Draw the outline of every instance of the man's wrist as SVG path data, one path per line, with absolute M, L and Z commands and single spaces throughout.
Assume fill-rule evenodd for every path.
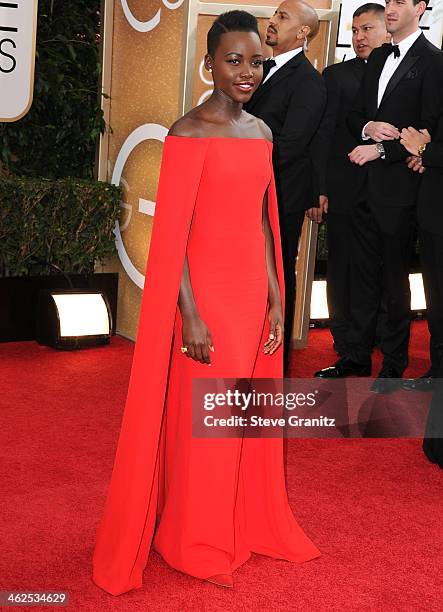
M 376 143 L 374 146 L 376 151 L 382 159 L 383 157 L 384 159 L 386 151 L 385 150 L 383 143 Z
M 370 136 L 366 134 L 366 130 L 370 123 L 372 123 L 372 121 L 369 121 L 363 126 L 362 133 L 361 135 L 363 140 L 369 140 L 370 138 Z

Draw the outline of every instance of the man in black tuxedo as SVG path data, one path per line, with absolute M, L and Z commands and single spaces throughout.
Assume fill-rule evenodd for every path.
M 304 51 L 309 41 L 318 33 L 319 23 L 315 10 L 307 4 L 298 0 L 284 0 L 270 19 L 266 35 L 266 43 L 273 49 L 273 59 L 265 62 L 263 81 L 245 108 L 249 112 L 265 121 L 273 132 L 273 161 L 279 210 L 286 293 L 285 308 L 284 365 L 287 370 L 294 313 L 295 293 L 295 266 L 298 250 L 298 244 L 306 210 L 318 206 L 319 191 L 310 151 L 310 144 L 319 125 L 326 103 L 326 89 L 321 76 L 305 56 Z
M 418 195 L 418 213 L 420 248 L 424 286 L 426 296 L 428 325 L 430 333 L 430 349 L 431 367 L 421 378 L 404 381 L 403 387 L 410 390 L 434 390 L 434 395 L 431 404 L 423 447 L 426 455 L 432 462 L 437 463 L 443 468 L 443 208 L 442 204 L 443 184 L 443 107 L 437 128 L 432 138 L 426 130 L 418 131 L 411 127 L 403 130 L 401 134 L 401 143 L 413 157 L 408 167 L 419 172 L 424 172 Z
M 383 354 L 383 366 L 372 388 L 374 392 L 390 392 L 396 388 L 393 380 L 401 377 L 407 365 L 410 319 L 410 293 L 408 277 L 408 267 L 416 210 L 416 199 L 420 176 L 409 170 L 405 162 L 408 152 L 399 142 L 400 130 L 406 127 L 426 128 L 432 133 L 436 125 L 440 110 L 443 91 L 439 82 L 443 73 L 443 57 L 439 49 L 426 40 L 419 28 L 419 20 L 428 5 L 424 0 L 386 0 L 385 18 L 388 32 L 392 34 L 394 45 L 384 45 L 371 53 L 360 89 L 348 118 L 348 125 L 355 137 L 366 143 L 358 146 L 349 154 L 350 160 L 363 168 L 365 175 L 364 187 L 352 211 L 351 321 L 345 355 L 333 366 L 317 372 L 315 376 L 333 378 L 351 375 L 369 375 L 371 370 L 371 355 L 382 288 L 386 297 L 386 323 L 379 344 Z
M 413 157 L 409 166 L 417 172 L 425 172 L 422 178 L 419 191 L 417 212 L 419 227 L 420 252 L 424 285 L 427 307 L 427 317 L 430 334 L 430 351 L 431 367 L 421 378 L 404 381 L 403 388 L 415 390 L 432 390 L 434 378 L 443 377 L 443 208 L 442 204 L 443 184 L 443 113 L 439 120 L 437 128 L 432 140 L 427 130 L 418 131 L 411 127 L 403 130 L 401 134 L 401 143 Z
M 351 210 L 362 188 L 365 176 L 363 169 L 349 161 L 348 153 L 360 143 L 351 133 L 347 125 L 347 117 L 360 86 L 366 66 L 366 62 L 372 50 L 386 42 L 390 37 L 387 32 L 384 17 L 384 6 L 374 3 L 368 3 L 359 7 L 353 14 L 352 31 L 352 44 L 357 57 L 325 68 L 323 75 L 327 89 L 327 106 L 319 129 L 315 138 L 315 158 L 320 184 L 320 192 L 324 196 L 318 209 L 313 209 L 312 219 L 317 222 L 321 222 L 323 212 L 327 212 L 327 235 L 328 251 L 327 274 L 327 293 L 330 329 L 334 340 L 334 348 L 342 356 L 345 352 L 345 341 L 350 319 L 350 304 L 351 226 Z

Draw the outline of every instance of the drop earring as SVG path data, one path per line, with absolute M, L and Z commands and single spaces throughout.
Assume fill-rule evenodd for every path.
M 305 35 L 303 46 L 303 50 L 306 52 L 308 49 L 308 42 L 306 37 Z

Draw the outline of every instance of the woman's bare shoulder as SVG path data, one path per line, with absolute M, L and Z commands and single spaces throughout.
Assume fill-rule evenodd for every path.
M 273 141 L 272 131 L 265 122 L 261 119 L 251 114 L 244 110 L 245 122 L 247 126 L 252 138 L 257 138 L 261 137 L 271 142 Z
M 259 129 L 263 135 L 263 137 L 267 140 L 271 142 L 273 142 L 273 137 L 272 132 L 268 125 L 262 120 L 258 118 L 257 117 L 258 127 Z
M 206 132 L 205 127 L 205 123 L 199 116 L 197 109 L 193 109 L 175 122 L 171 127 L 167 135 L 195 138 L 204 137 Z

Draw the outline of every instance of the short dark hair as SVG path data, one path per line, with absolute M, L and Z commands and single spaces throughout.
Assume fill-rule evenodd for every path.
M 240 10 L 233 10 L 219 15 L 210 28 L 207 35 L 207 53 L 213 57 L 220 41 L 221 36 L 225 33 L 238 31 L 245 32 L 255 32 L 260 38 L 257 20 L 255 16 L 246 11 Z
M 385 8 L 383 5 L 376 3 L 367 3 L 357 8 L 353 14 L 353 18 L 357 18 L 366 13 L 371 12 L 377 14 L 380 18 L 385 12 Z

